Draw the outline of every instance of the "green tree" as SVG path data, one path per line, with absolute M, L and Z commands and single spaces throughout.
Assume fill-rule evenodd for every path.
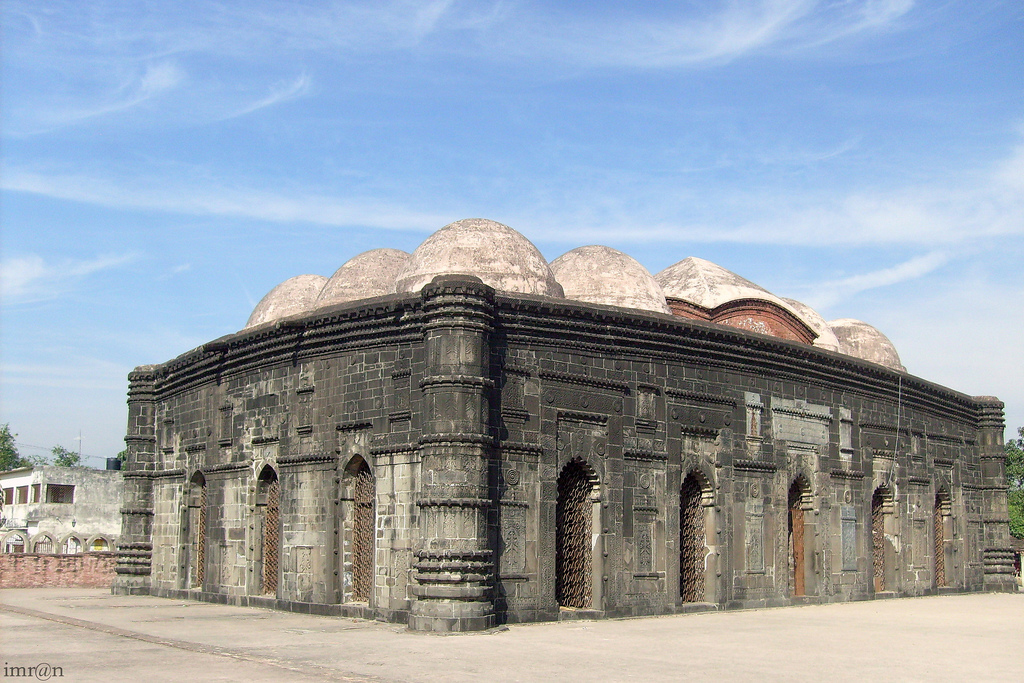
M 0 471 L 5 471 L 27 466 L 32 464 L 30 461 L 20 456 L 15 441 L 17 434 L 14 434 L 10 431 L 9 424 L 5 423 L 0 428 Z
M 1018 439 L 1008 439 L 1005 444 L 1006 462 L 1006 473 L 1008 485 L 1008 503 L 1011 535 L 1017 538 L 1024 538 L 1024 427 L 1018 427 Z
M 81 458 L 79 454 L 58 445 L 54 447 L 51 451 L 53 458 L 53 464 L 62 467 L 75 467 L 80 465 Z
M 119 461 L 123 463 L 127 462 L 128 451 L 125 449 L 117 453 L 116 457 Z

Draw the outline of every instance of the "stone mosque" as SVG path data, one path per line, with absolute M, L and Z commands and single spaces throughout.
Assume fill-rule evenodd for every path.
M 523 235 L 498 222 L 469 218 L 431 234 L 412 254 L 385 248 L 358 254 L 329 277 L 301 274 L 277 286 L 256 306 L 245 328 L 158 365 L 139 366 L 129 375 L 126 487 L 115 591 L 382 620 L 434 632 L 484 630 L 505 622 L 633 616 L 959 592 L 1013 590 L 1003 454 L 1003 403 L 992 397 L 971 397 L 907 373 L 890 341 L 874 327 L 851 318 L 827 322 L 806 304 L 780 297 L 706 260 L 689 257 L 653 276 L 632 257 L 606 246 L 580 246 L 549 263 Z

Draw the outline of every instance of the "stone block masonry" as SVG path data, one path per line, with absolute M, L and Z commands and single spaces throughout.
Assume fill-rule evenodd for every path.
M 417 291 L 339 305 L 224 337 L 161 365 L 138 368 L 130 377 L 124 522 L 114 590 L 381 619 L 428 631 L 480 630 L 504 622 L 657 614 L 965 591 L 1013 589 L 1001 452 L 1002 404 L 993 398 L 973 398 L 894 369 L 802 343 L 666 314 L 498 291 L 473 277 L 447 275 Z

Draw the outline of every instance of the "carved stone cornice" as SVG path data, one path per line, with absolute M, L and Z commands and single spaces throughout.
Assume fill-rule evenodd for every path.
M 574 373 L 565 373 L 542 369 L 537 374 L 542 379 L 565 384 L 573 384 L 613 390 L 626 394 L 630 393 L 628 383 L 602 378 L 596 378 L 585 375 Z
M 733 462 L 733 468 L 736 470 L 771 473 L 777 471 L 779 467 L 775 464 L 770 462 L 741 459 Z

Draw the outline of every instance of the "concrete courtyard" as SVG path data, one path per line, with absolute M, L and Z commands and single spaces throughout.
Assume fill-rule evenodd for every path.
M 1024 681 L 1024 593 L 960 595 L 624 620 L 582 621 L 520 625 L 479 634 L 440 636 L 412 633 L 397 625 L 137 596 L 115 596 L 98 589 L 13 589 L 0 592 L 0 677 L 40 680 L 89 681 L 552 681 L 675 681 L 680 680 L 841 681 Z

